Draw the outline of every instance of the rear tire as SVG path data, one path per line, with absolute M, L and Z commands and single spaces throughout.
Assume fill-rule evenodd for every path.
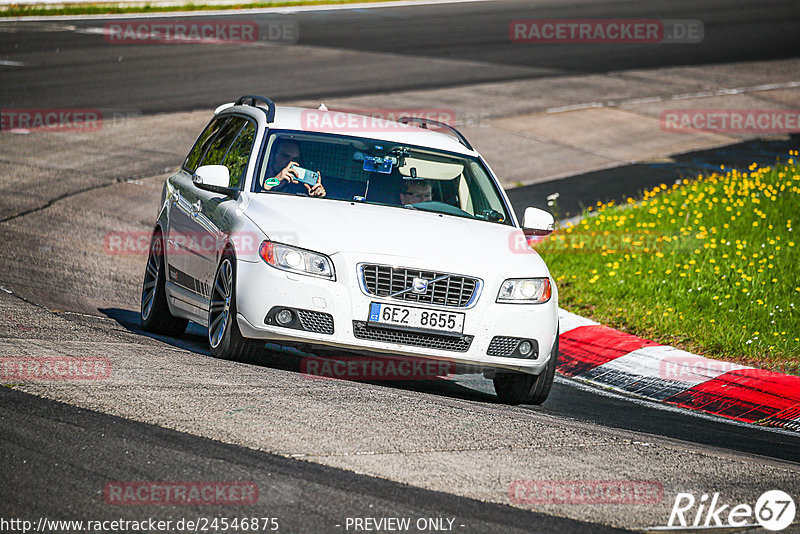
M 179 336 L 184 333 L 188 323 L 187 319 L 177 318 L 171 315 L 168 305 L 165 288 L 165 265 L 163 239 L 160 230 L 155 230 L 151 238 L 149 253 L 142 288 L 140 311 L 141 323 L 143 329 L 148 332 L 170 336 Z
M 223 255 L 217 270 L 212 289 L 208 320 L 208 340 L 212 356 L 223 359 L 247 362 L 254 360 L 263 347 L 264 343 L 246 338 L 242 335 L 237 323 L 235 258 L 231 251 L 226 251 Z
M 551 354 L 550 360 L 540 375 L 532 375 L 524 373 L 508 372 L 497 372 L 493 379 L 494 387 L 499 399 L 502 403 L 511 405 L 528 404 L 539 405 L 545 402 L 550 393 L 556 368 L 559 348 L 558 330 Z

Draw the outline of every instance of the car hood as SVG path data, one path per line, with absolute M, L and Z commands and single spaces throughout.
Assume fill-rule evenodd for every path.
M 524 237 L 520 229 L 509 226 L 428 212 L 344 201 L 327 200 L 277 194 L 259 194 L 254 196 L 246 209 L 246 215 L 272 240 L 324 253 L 330 256 L 341 253 L 356 257 L 381 255 L 415 259 L 420 259 L 419 266 L 435 264 L 455 268 L 493 272 L 501 271 L 508 276 L 548 276 L 547 268 L 538 254 L 525 244 Z

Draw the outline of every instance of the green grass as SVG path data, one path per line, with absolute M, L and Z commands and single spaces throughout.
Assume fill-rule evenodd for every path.
M 163 6 L 146 4 L 138 6 L 127 6 L 111 3 L 92 3 L 65 5 L 58 5 L 50 7 L 44 6 L 11 5 L 0 9 L 0 17 L 43 16 L 142 13 L 159 13 L 185 11 L 229 10 L 312 5 L 331 5 L 370 2 L 384 2 L 393 0 L 311 0 L 305 1 L 295 0 L 279 1 L 271 2 L 261 2 L 224 5 L 187 4 L 178 6 Z
M 578 224 L 570 224 L 535 245 L 558 283 L 560 306 L 621 330 L 707 356 L 800 375 L 800 234 L 794 231 L 800 217 L 800 168 L 792 158 L 771 168 L 750 167 L 749 172 L 724 171 L 645 192 L 640 200 L 629 199 L 625 205 L 603 204 L 586 211 Z

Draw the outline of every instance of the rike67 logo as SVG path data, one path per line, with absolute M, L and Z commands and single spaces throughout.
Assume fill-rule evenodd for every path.
M 724 502 L 717 491 L 710 496 L 704 493 L 698 500 L 692 493 L 678 493 L 673 504 L 667 527 L 750 527 L 759 525 L 768 531 L 780 531 L 792 524 L 796 513 L 796 505 L 791 496 L 781 490 L 770 490 L 762 494 L 757 500 L 754 507 L 746 503 L 733 504 Z

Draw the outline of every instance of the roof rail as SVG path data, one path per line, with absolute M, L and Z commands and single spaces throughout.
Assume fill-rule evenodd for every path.
M 254 95 L 242 95 L 235 103 L 235 105 L 249 105 L 257 108 L 257 102 L 262 102 L 267 105 L 266 119 L 268 123 L 272 123 L 274 121 L 276 105 L 271 99 L 262 96 Z
M 421 128 L 428 129 L 428 125 L 436 126 L 447 130 L 456 137 L 460 143 L 470 150 L 474 150 L 474 149 L 464 136 L 455 128 L 445 123 L 438 121 L 422 117 L 409 117 L 405 116 L 398 119 L 396 121 L 403 124 L 418 123 Z

